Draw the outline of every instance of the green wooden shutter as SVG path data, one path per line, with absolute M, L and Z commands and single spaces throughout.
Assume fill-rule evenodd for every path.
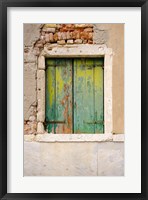
M 48 59 L 46 62 L 47 69 L 46 72 L 46 121 L 48 132 L 59 133 L 72 133 L 72 60 L 70 59 Z
M 48 132 L 59 133 L 103 133 L 104 129 L 104 122 L 103 89 L 103 58 L 97 59 L 92 58 L 90 59 L 83 58 L 85 59 L 76 58 L 72 63 L 72 59 L 47 59 L 46 62 L 47 69 L 46 70 L 46 125 Z
M 74 133 L 103 133 L 104 129 L 104 124 L 103 93 L 103 59 L 74 59 Z

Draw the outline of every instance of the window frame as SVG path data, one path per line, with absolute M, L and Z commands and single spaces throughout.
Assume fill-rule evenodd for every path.
M 37 129 L 37 133 L 46 133 L 48 134 L 42 134 L 42 136 L 38 136 L 39 140 L 52 141 L 101 141 L 112 141 L 113 138 L 112 133 L 112 67 L 113 53 L 111 48 L 107 48 L 107 46 L 105 45 L 86 44 L 70 45 L 56 45 L 50 44 L 45 46 L 38 57 L 37 68 L 37 124 L 38 122 Z M 50 134 L 48 133 L 44 130 L 45 116 L 45 69 L 46 71 L 45 60 L 47 58 L 58 58 L 74 58 L 78 57 L 82 58 L 84 57 L 91 58 L 104 57 L 104 133 L 102 134 L 74 134 L 76 133 L 70 134 Z

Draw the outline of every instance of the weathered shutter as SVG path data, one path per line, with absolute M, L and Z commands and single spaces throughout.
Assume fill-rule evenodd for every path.
M 103 133 L 104 129 L 104 122 L 103 95 L 103 59 L 101 58 L 99 59 L 74 59 L 74 113 L 74 133 Z
M 50 132 L 57 133 L 72 133 L 72 60 L 70 59 L 47 59 L 46 62 L 47 69 L 46 70 L 46 123 L 49 134 Z
M 46 72 L 46 125 L 48 132 L 59 133 L 103 133 L 104 129 L 104 117 L 103 94 L 103 59 L 92 59 L 94 58 L 89 59 L 83 58 L 84 59 L 76 58 L 72 63 L 72 59 L 47 59 L 46 62 L 47 69 Z

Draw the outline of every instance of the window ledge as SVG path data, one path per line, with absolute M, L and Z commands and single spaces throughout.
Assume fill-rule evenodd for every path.
M 124 134 L 120 134 L 114 135 L 110 133 L 106 134 L 54 134 L 50 133 L 52 134 L 47 134 L 29 135 L 24 135 L 24 141 L 30 142 L 34 141 L 39 142 L 106 142 L 110 141 L 117 142 L 124 142 Z

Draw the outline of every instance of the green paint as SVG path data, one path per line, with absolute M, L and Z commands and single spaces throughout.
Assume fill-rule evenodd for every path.
M 74 133 L 103 133 L 104 129 L 103 120 L 104 120 L 103 105 L 103 67 L 102 69 L 103 63 L 103 59 L 75 59 L 74 62 Z
M 46 126 L 49 133 L 51 132 L 54 133 L 72 133 L 72 81 L 72 60 L 60 59 L 47 59 L 46 62 L 47 69 L 46 72 L 46 122 L 47 126 Z M 51 123 L 54 122 L 56 123 Z
M 95 59 L 94 58 L 88 59 L 82 59 L 47 59 L 46 62 L 47 69 L 46 72 L 46 122 L 56 121 L 55 123 L 51 123 L 46 126 L 49 133 L 51 132 L 58 133 L 103 133 L 104 129 L 103 120 L 104 120 L 103 95 L 103 58 Z

